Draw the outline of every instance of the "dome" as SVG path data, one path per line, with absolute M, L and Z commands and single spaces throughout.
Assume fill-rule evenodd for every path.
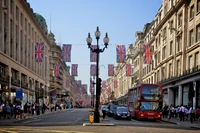
M 43 16 L 37 13 L 34 13 L 35 17 L 37 20 L 40 26 L 46 35 L 47 35 L 48 31 L 47 33 L 47 26 L 46 21 Z
M 46 25 L 46 21 L 43 16 L 37 13 L 35 13 L 35 16 L 36 18 L 39 23 L 42 23 Z

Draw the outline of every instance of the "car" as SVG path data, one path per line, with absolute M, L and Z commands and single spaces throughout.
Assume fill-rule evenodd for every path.
M 108 105 L 102 105 L 101 107 L 102 113 L 104 111 L 106 115 L 108 111 Z
M 108 109 L 107 116 L 112 117 L 117 107 L 123 107 L 124 105 L 119 104 L 109 103 L 108 105 Z
M 131 120 L 131 117 L 130 112 L 127 107 L 117 107 L 113 115 L 113 118 L 116 119 L 127 119 Z

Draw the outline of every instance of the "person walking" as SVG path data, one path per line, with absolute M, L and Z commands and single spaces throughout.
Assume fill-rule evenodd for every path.
M 185 112 L 186 108 L 182 105 L 184 104 L 181 104 L 180 107 L 179 111 L 180 121 L 184 121 L 185 117 Z

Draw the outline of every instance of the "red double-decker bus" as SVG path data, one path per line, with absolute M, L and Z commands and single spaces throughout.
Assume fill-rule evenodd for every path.
M 128 90 L 128 101 L 127 105 L 129 110 L 130 110 L 131 116 L 132 118 L 139 119 L 151 119 L 160 120 L 162 116 L 161 110 L 162 110 L 163 95 L 162 86 L 163 85 L 157 84 L 140 84 Z

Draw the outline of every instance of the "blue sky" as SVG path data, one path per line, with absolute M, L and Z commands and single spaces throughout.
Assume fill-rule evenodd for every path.
M 90 72 L 90 64 L 96 64 L 90 62 L 90 51 L 87 46 L 86 39 L 89 31 L 93 40 L 93 45 L 96 45 L 96 41 L 94 33 L 98 25 L 101 33 L 100 44 L 100 48 L 103 48 L 103 38 L 105 37 L 105 33 L 108 32 L 108 37 L 110 38 L 110 42 L 108 48 L 104 52 L 100 54 L 100 77 L 105 81 L 108 77 L 108 64 L 116 64 L 116 45 L 126 45 L 126 49 L 131 43 L 135 43 L 135 31 L 142 31 L 145 24 L 151 22 L 154 18 L 162 4 L 162 0 L 56 0 L 27 0 L 30 4 L 31 8 L 33 8 L 34 12 L 41 14 L 46 20 L 48 26 L 48 30 L 53 32 L 55 36 L 57 43 L 62 44 L 72 44 L 71 58 L 71 62 L 66 64 L 70 66 L 73 64 L 78 64 L 78 75 L 75 80 L 82 80 L 82 84 L 89 84 Z

